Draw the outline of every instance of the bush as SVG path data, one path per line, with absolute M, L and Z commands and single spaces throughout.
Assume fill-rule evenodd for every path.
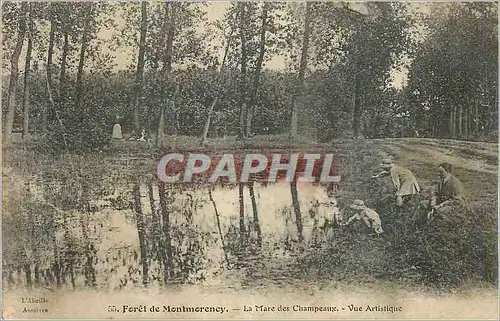
M 496 246 L 496 230 L 491 208 L 477 206 L 468 210 L 457 210 L 451 217 L 439 218 L 420 227 L 414 227 L 412 220 L 407 217 L 402 220 L 392 222 L 391 230 L 394 249 L 392 259 L 397 268 L 402 271 L 414 270 L 417 281 L 441 287 L 453 287 L 468 281 L 477 281 L 496 282 L 497 269 Z
M 86 151 L 101 150 L 111 143 L 111 125 L 105 112 L 97 107 L 90 105 L 80 111 L 75 111 L 71 102 L 60 106 L 57 114 L 53 111 L 48 124 L 48 133 L 42 138 L 42 147 L 47 148 L 55 153 L 66 151 Z

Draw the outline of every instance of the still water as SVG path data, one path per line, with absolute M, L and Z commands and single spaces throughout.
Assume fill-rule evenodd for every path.
M 230 247 L 239 242 L 240 211 L 239 198 L 239 188 L 235 187 L 218 187 L 211 191 L 213 203 L 207 189 L 167 189 L 167 206 L 169 214 L 172 251 L 178 260 L 176 265 L 189 267 L 182 282 L 220 282 L 217 272 L 229 261 L 235 262 L 238 250 L 228 253 Z M 137 212 L 134 208 L 133 185 L 114 186 L 109 196 L 92 201 L 90 214 L 76 211 L 66 211 L 56 234 L 56 242 L 61 249 L 67 248 L 67 243 L 76 244 L 77 250 L 88 256 L 88 245 L 92 245 L 92 259 L 96 277 L 96 285 L 103 288 L 116 289 L 140 285 L 142 279 L 141 249 L 137 223 Z M 286 251 L 286 244 L 295 242 L 299 238 L 295 215 L 292 205 L 290 184 L 284 182 L 266 185 L 255 184 L 254 188 L 259 222 L 262 238 L 261 254 L 285 260 L 293 253 Z M 161 207 L 158 186 L 139 185 L 142 216 L 145 222 L 144 233 L 144 247 L 148 249 L 147 258 L 149 273 L 149 284 L 160 283 L 163 271 L 162 261 L 157 247 L 161 232 L 158 227 L 161 223 Z M 311 242 L 318 234 L 318 203 L 327 203 L 327 194 L 324 187 L 310 184 L 297 185 L 302 220 L 304 244 Z M 244 196 L 245 228 L 249 233 L 250 243 L 255 243 L 256 233 L 254 228 L 252 203 L 248 187 L 244 187 Z M 30 189 L 42 202 L 44 197 L 42 189 L 33 184 Z M 86 258 L 74 263 L 76 271 L 82 271 L 86 263 Z M 76 273 L 76 284 L 85 284 L 85 277 L 80 273 Z M 43 263 L 39 263 L 41 267 L 50 268 L 50 258 Z

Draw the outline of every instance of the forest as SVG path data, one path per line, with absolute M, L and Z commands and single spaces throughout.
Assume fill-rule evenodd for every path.
M 22 132 L 23 137 L 36 136 L 54 148 L 63 145 L 65 135 L 66 147 L 80 150 L 101 148 L 109 143 L 110 130 L 117 119 L 123 128 L 135 133 L 145 128 L 158 147 L 165 135 L 199 136 L 202 141 L 208 136 L 235 136 L 243 138 L 259 135 L 284 134 L 294 136 L 308 135 L 323 143 L 339 137 L 426 137 L 471 140 L 495 140 L 498 114 L 497 7 L 492 3 L 434 4 L 419 10 L 406 3 L 364 3 L 353 10 L 353 4 L 314 2 L 307 3 L 249 2 L 229 4 L 219 19 L 207 19 L 207 8 L 216 4 L 172 2 L 113 3 L 109 2 L 76 3 L 12 2 L 3 2 L 3 85 L 4 144 L 10 140 L 12 132 Z M 132 56 L 128 64 L 116 59 L 116 53 L 124 50 Z M 277 56 L 284 60 L 282 68 L 266 68 Z M 394 85 L 391 78 L 402 73 L 407 74 L 402 84 Z
M 116 290 L 203 282 L 216 278 L 243 288 L 326 281 L 373 284 L 382 280 L 412 286 L 423 285 L 439 289 L 467 284 L 498 284 L 497 232 L 498 152 L 498 4 L 479 2 L 417 4 L 398 2 L 253 2 L 207 3 L 179 2 L 28 2 L 2 1 L 2 108 L 3 188 L 2 217 L 4 289 L 41 288 L 70 290 L 88 288 Z M 342 180 L 335 194 L 346 216 L 352 200 L 361 198 L 380 214 L 387 234 L 377 240 L 355 228 L 336 229 L 326 238 L 319 224 L 319 206 L 326 193 L 324 187 L 292 184 L 242 184 L 202 187 L 158 184 L 152 172 L 159 157 L 170 151 L 188 152 L 207 151 L 217 153 L 230 152 L 312 150 L 333 153 Z M 415 203 L 399 211 L 393 205 L 390 187 L 369 177 L 378 171 L 381 158 L 390 156 L 414 172 L 422 188 L 421 198 L 428 197 L 437 182 L 436 167 L 445 160 L 455 167 L 454 173 L 465 185 L 470 208 L 453 227 L 431 226 L 415 231 L 409 222 Z M 120 123 L 125 140 L 112 140 L 112 128 Z M 147 133 L 147 142 L 131 140 L 143 131 Z

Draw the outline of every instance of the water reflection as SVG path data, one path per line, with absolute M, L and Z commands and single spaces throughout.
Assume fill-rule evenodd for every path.
M 43 271 L 40 282 L 50 284 L 56 279 L 55 270 L 62 275 L 62 285 L 70 288 L 88 284 L 109 289 L 126 288 L 141 285 L 163 284 L 165 280 L 183 282 L 216 282 L 221 269 L 234 269 L 249 265 L 248 260 L 262 263 L 263 257 L 279 257 L 284 260 L 292 254 L 290 250 L 299 238 L 297 219 L 293 206 L 290 184 L 285 182 L 265 185 L 257 184 L 253 185 L 256 210 L 252 205 L 252 199 L 248 185 L 243 188 L 244 229 L 246 233 L 241 233 L 239 186 L 216 187 L 209 192 L 208 188 L 192 189 L 179 189 L 172 185 L 164 189 L 164 208 L 162 208 L 161 189 L 155 184 L 142 184 L 134 188 L 134 184 L 125 184 L 114 186 L 107 196 L 90 201 L 87 210 L 58 210 L 53 218 L 57 225 L 52 246 L 48 246 L 43 258 L 23 269 L 31 271 L 36 268 Z M 327 195 L 325 187 L 308 184 L 297 185 L 301 217 L 303 244 L 311 244 L 318 235 L 317 203 L 326 203 Z M 39 203 L 47 204 L 49 198 L 46 194 L 64 190 L 63 183 L 53 183 L 49 192 L 41 185 L 31 182 L 30 192 Z M 23 279 L 22 272 L 14 269 L 9 279 Z M 258 216 L 258 228 L 254 222 Z

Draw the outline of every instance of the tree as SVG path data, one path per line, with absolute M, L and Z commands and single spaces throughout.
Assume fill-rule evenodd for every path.
M 251 94 L 250 95 L 248 108 L 246 120 L 245 133 L 246 138 L 251 136 L 251 130 L 253 115 L 255 107 L 254 106 L 259 85 L 263 62 L 264 62 L 264 57 L 266 50 L 266 36 L 268 21 L 268 13 L 270 5 L 268 2 L 264 3 L 262 8 L 261 25 L 260 34 L 259 49 L 259 53 L 256 64 Z
M 4 144 L 8 144 L 10 142 L 14 122 L 16 102 L 16 90 L 18 78 L 19 61 L 24 41 L 26 30 L 26 14 L 28 10 L 28 2 L 23 2 L 20 7 L 18 6 L 14 7 L 15 13 L 14 13 L 17 17 L 17 38 L 10 61 L 10 75 L 8 91 L 6 102 L 6 108 L 8 112 L 6 119 L 5 129 L 3 138 Z
M 134 208 L 136 216 L 136 221 L 138 234 L 140 245 L 140 258 L 142 266 L 142 270 L 143 284 L 146 285 L 148 284 L 148 277 L 149 267 L 147 261 L 147 251 L 145 237 L 145 231 L 144 216 L 142 210 L 140 188 L 139 184 L 135 184 L 133 189 L 134 201 Z
M 310 42 L 310 59 L 315 81 L 306 84 L 306 92 L 309 108 L 303 112 L 305 116 L 317 118 L 314 123 L 321 124 L 323 139 L 332 139 L 334 133 L 350 131 L 355 138 L 362 134 L 371 135 L 370 130 L 374 128 L 369 122 L 369 114 L 382 108 L 386 109 L 385 101 L 380 99 L 389 88 L 391 72 L 400 68 L 402 55 L 409 54 L 412 48 L 412 43 L 408 34 L 412 21 L 405 4 L 387 3 L 367 3 L 359 4 L 353 9 L 351 4 L 316 3 L 313 7 L 314 26 Z M 321 106 L 320 111 L 310 106 L 314 101 Z M 318 80 L 324 83 L 324 88 L 317 84 Z M 315 95 L 324 95 L 324 99 Z M 385 119 L 385 123 L 391 120 Z
M 245 221 L 244 200 L 244 192 L 243 194 L 244 189 L 244 185 L 241 183 L 238 184 L 239 205 L 239 224 L 240 240 L 241 244 L 244 244 L 246 240 L 246 232 Z
M 29 85 L 31 69 L 31 59 L 33 47 L 34 19 L 33 4 L 29 2 L 28 14 L 28 43 L 26 53 L 24 75 L 24 89 L 22 105 L 23 111 L 23 138 L 26 138 L 29 134 L 29 97 Z
M 163 2 L 161 3 L 150 3 L 147 7 L 147 19 L 142 19 L 144 11 L 140 4 L 126 4 L 122 6 L 125 25 L 120 31 L 121 35 L 114 38 L 117 47 L 124 45 L 142 47 L 144 52 L 142 71 L 142 88 L 139 96 L 134 92 L 135 107 L 129 111 L 124 111 L 125 115 L 130 114 L 133 121 L 143 123 L 150 135 L 156 137 L 156 144 L 160 147 L 163 142 L 162 137 L 171 124 L 175 132 L 178 128 L 177 124 L 181 108 L 176 102 L 174 95 L 176 88 L 176 84 L 181 82 L 176 76 L 182 74 L 177 67 L 202 64 L 206 62 L 205 48 L 207 44 L 203 40 L 207 37 L 196 28 L 203 22 L 205 13 L 201 10 L 202 4 Z M 145 38 L 141 39 L 135 35 L 142 32 L 146 28 Z M 138 71 L 138 61 L 129 67 Z M 137 104 L 137 97 L 140 97 L 140 104 Z M 134 85 L 135 90 L 138 85 Z
M 161 238 L 162 242 L 162 249 L 161 253 L 164 267 L 164 283 L 166 283 L 170 276 L 173 268 L 172 249 L 171 242 L 171 238 L 170 215 L 167 207 L 166 192 L 165 187 L 161 182 L 158 186 L 159 190 L 160 206 L 162 217 L 162 228 L 163 234 Z
M 423 118 L 428 121 L 419 123 L 420 130 L 434 136 L 467 139 L 472 135 L 478 137 L 482 136 L 486 129 L 496 128 L 497 109 L 490 106 L 496 105 L 497 97 L 496 83 L 498 62 L 495 58 L 498 51 L 496 44 L 497 40 L 496 26 L 497 26 L 496 6 L 486 4 L 464 4 L 435 6 L 427 25 L 429 35 L 417 51 L 409 72 L 408 91 L 409 100 L 412 105 L 411 113 L 413 118 Z
M 306 4 L 304 22 L 304 28 L 302 36 L 302 45 L 300 62 L 298 74 L 298 86 L 292 104 L 292 111 L 290 131 L 290 139 L 296 139 L 298 131 L 298 119 L 299 107 L 297 99 L 302 94 L 305 74 L 307 66 L 310 36 L 312 31 L 311 28 L 311 19 L 312 3 L 308 2 Z
M 102 53 L 99 49 L 103 44 L 98 35 L 101 28 L 108 28 L 113 26 L 113 15 L 115 8 L 112 4 L 102 3 L 57 3 L 51 4 L 51 24 L 55 25 L 55 39 L 63 37 L 63 47 L 60 53 L 59 75 L 59 82 L 56 86 L 51 75 L 47 83 L 52 104 L 47 118 L 48 132 L 43 138 L 43 143 L 56 153 L 63 151 L 87 151 L 95 149 L 102 149 L 110 143 L 110 139 L 108 129 L 110 118 L 107 114 L 107 110 L 103 108 L 102 101 L 98 101 L 96 95 L 88 95 L 89 91 L 97 89 L 95 79 L 109 77 L 111 56 Z M 52 94 L 50 87 L 59 87 L 57 95 Z M 83 74 L 87 71 L 94 79 L 86 80 Z M 76 70 L 76 75 L 72 70 Z
M 48 109 L 46 105 L 52 106 L 54 101 L 51 101 L 50 97 L 53 91 L 53 59 L 55 42 L 56 32 L 56 21 L 54 18 L 54 4 L 50 3 L 48 5 L 48 17 L 50 25 L 49 38 L 49 42 L 47 55 L 46 66 L 46 78 L 48 95 L 48 104 L 44 104 L 43 110 L 42 111 L 41 130 L 45 135 L 47 128 L 47 119 Z
M 140 129 L 139 121 L 139 107 L 141 99 L 142 88 L 143 86 L 144 72 L 146 45 L 146 40 L 148 25 L 147 2 L 141 2 L 141 23 L 140 32 L 139 49 L 135 79 L 135 84 L 134 92 L 135 96 L 134 103 L 134 125 L 136 133 L 139 133 Z
M 83 17 L 84 21 L 83 31 L 80 50 L 78 67 L 76 83 L 76 109 L 79 110 L 81 109 L 82 100 L 83 84 L 83 75 L 85 63 L 85 57 L 88 45 L 90 40 L 89 37 L 92 19 L 93 9 L 92 2 L 85 8 Z
M 209 109 L 202 136 L 200 144 L 203 146 L 207 138 L 208 133 L 214 109 L 216 105 L 219 100 L 219 94 L 220 96 L 219 90 L 216 90 L 215 95 Z M 231 29 L 229 35 L 224 34 L 224 38 L 226 42 L 225 48 L 222 61 L 220 68 L 218 72 L 218 83 L 222 80 L 222 76 L 225 70 L 224 68 L 226 64 L 227 58 L 228 53 L 231 45 L 234 29 Z
M 239 127 L 240 127 L 239 132 L 238 138 L 245 138 L 245 125 L 247 109 L 247 63 L 248 59 L 247 42 L 248 36 L 247 36 L 249 20 L 249 16 L 247 8 L 248 4 L 244 2 L 239 2 L 237 6 L 238 6 L 239 33 L 241 49 L 240 62 L 240 71 L 239 92 L 240 96 Z
M 295 178 L 290 184 L 290 188 L 292 201 L 293 211 L 294 209 L 295 218 L 298 234 L 298 240 L 299 242 L 303 242 L 303 227 L 302 216 L 300 207 L 300 203 L 297 188 L 297 182 Z
M 249 182 L 248 187 L 250 198 L 252 204 L 253 220 L 253 228 L 257 235 L 257 243 L 258 247 L 261 247 L 262 243 L 262 234 L 259 221 L 259 217 L 257 204 L 255 196 L 254 187 L 254 182 Z
M 172 83 L 172 79 L 169 78 L 172 76 L 171 69 L 172 71 L 173 45 L 175 34 L 175 29 L 177 10 L 176 5 L 172 3 L 166 2 L 164 3 L 165 11 L 165 17 L 168 17 L 165 21 L 166 37 L 166 45 L 164 49 L 162 69 L 164 80 L 163 84 Z M 165 115 L 165 105 L 160 106 L 160 114 L 159 121 L 156 144 L 158 148 L 159 147 L 163 146 L 165 127 L 164 129 Z

